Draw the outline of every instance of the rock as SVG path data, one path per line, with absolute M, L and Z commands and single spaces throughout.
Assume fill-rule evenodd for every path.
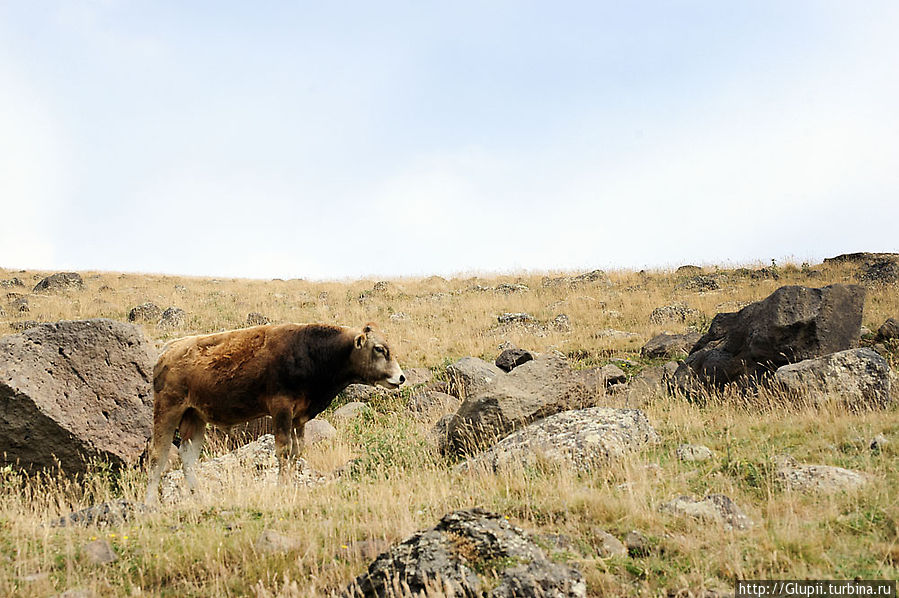
M 675 372 L 679 364 L 673 360 L 660 366 L 655 366 L 647 367 L 631 378 L 630 383 L 631 388 L 639 392 L 646 394 L 661 394 L 668 391 Z
M 509 283 L 502 283 L 496 286 L 495 291 L 502 294 L 509 294 L 529 291 L 529 287 L 523 284 Z
M 236 479 L 245 484 L 245 480 L 239 480 L 241 475 L 252 477 L 252 481 L 264 487 L 274 487 L 280 485 L 277 459 L 275 455 L 275 443 L 273 434 L 265 434 L 258 439 L 226 454 L 210 459 L 200 460 L 195 467 L 201 490 L 213 493 L 222 493 L 235 487 Z M 164 501 L 170 502 L 188 493 L 188 487 L 184 480 L 183 470 L 168 471 L 161 479 L 161 494 Z M 298 459 L 293 469 L 292 483 L 297 486 L 309 487 L 326 483 L 328 478 L 309 467 L 304 459 Z
M 639 334 L 612 329 L 604 329 L 594 333 L 594 338 L 614 340 L 632 340 L 641 338 Z
M 337 436 L 337 430 L 326 420 L 316 418 L 307 421 L 304 427 L 304 440 L 305 444 L 312 445 L 332 439 Z
M 749 379 L 758 379 L 784 365 L 851 348 L 858 345 L 865 291 L 863 287 L 855 285 L 832 285 L 820 289 L 797 286 L 783 286 L 765 299 L 750 305 L 735 313 L 718 313 L 712 322 L 708 332 L 697 341 L 683 365 L 692 371 L 678 376 L 682 381 L 693 374 L 701 384 L 718 385 Z
M 695 344 L 702 336 L 698 333 L 673 334 L 667 333 L 661 333 L 649 340 L 641 349 L 641 355 L 647 358 L 672 357 L 682 357 L 687 355 Z
M 43 279 L 34 287 L 33 292 L 51 292 L 73 290 L 82 290 L 84 286 L 83 280 L 80 274 L 73 272 L 60 272 L 47 277 Z
M 184 326 L 186 313 L 183 309 L 175 307 L 170 307 L 164 310 L 158 323 L 158 327 L 169 328 L 179 328 Z
M 628 555 L 628 549 L 623 543 L 614 536 L 603 530 L 595 529 L 592 534 L 593 538 L 593 545 L 599 558 L 624 557 Z
M 335 410 L 331 417 L 340 420 L 352 419 L 367 411 L 372 411 L 370 407 L 366 404 L 358 401 L 353 401 L 346 404 Z
M 365 384 L 349 384 L 339 395 L 349 402 L 368 402 L 378 397 L 387 397 L 393 391 L 389 391 L 381 387 L 373 386 Z
M 104 539 L 98 539 L 82 545 L 82 549 L 88 561 L 94 564 L 109 564 L 118 560 L 118 558 L 109 542 Z
M 500 324 L 530 324 L 537 323 L 537 319 L 533 316 L 527 313 L 522 312 L 518 313 L 507 313 L 509 312 L 498 315 L 497 319 Z
M 673 322 L 684 323 L 702 316 L 702 312 L 689 307 L 683 303 L 675 303 L 675 304 L 663 306 L 656 308 L 652 311 L 649 318 L 651 323 L 662 325 Z
M 13 278 L 5 280 L 0 280 L 0 287 L 5 288 L 24 287 L 24 283 L 17 277 L 13 277 Z
M 891 380 L 889 363 L 880 355 L 868 348 L 841 351 L 813 359 L 808 359 L 778 368 L 774 375 L 775 382 L 791 396 L 809 397 L 817 404 L 832 399 L 837 401 L 852 409 L 884 408 L 891 403 Z
M 883 253 L 857 252 L 855 253 L 843 254 L 830 258 L 826 258 L 822 261 L 826 265 L 833 265 L 852 264 L 861 265 L 883 259 L 892 259 L 899 260 L 899 253 Z
M 408 314 L 401 312 L 391 313 L 388 320 L 395 322 L 400 322 L 408 320 L 409 318 Z
M 702 292 L 721 289 L 719 282 L 721 275 L 704 274 L 697 274 L 675 285 L 675 289 Z
M 507 374 L 502 373 L 490 384 L 484 386 L 480 393 L 465 399 L 448 427 L 449 445 L 456 454 L 469 453 L 491 445 L 514 430 L 542 417 L 580 406 L 585 402 L 587 393 L 583 382 L 572 374 L 564 358 L 552 353 L 546 353 L 516 368 Z M 502 371 L 490 365 L 497 373 Z
M 0 463 L 18 463 L 29 469 L 55 469 L 57 460 L 65 473 L 82 473 L 90 459 L 106 460 L 115 467 L 135 463 L 143 451 L 151 432 L 152 416 L 152 396 L 151 379 L 156 353 L 138 328 L 129 324 L 103 319 L 67 321 L 39 325 L 19 334 L 0 338 L 0 456 Z
M 10 306 L 13 310 L 19 313 L 28 313 L 30 310 L 29 300 L 28 297 L 22 296 L 17 297 L 11 301 Z
M 506 372 L 510 371 L 516 367 L 530 361 L 534 358 L 533 354 L 526 350 L 517 348 L 505 349 L 496 359 L 495 364 L 498 368 Z
M 403 372 L 406 378 L 405 386 L 411 387 L 429 383 L 433 378 L 431 371 L 427 368 L 407 368 L 403 370 Z
M 605 366 L 580 370 L 573 372 L 575 376 L 581 379 L 587 391 L 595 393 L 603 394 L 606 388 L 616 384 L 623 384 L 627 382 L 627 374 L 617 366 L 612 364 L 609 364 Z
M 259 312 L 250 312 L 247 316 L 246 321 L 246 325 L 249 327 L 264 325 L 271 323 L 271 319 Z
M 431 430 L 429 435 L 433 440 L 439 453 L 446 454 L 450 451 L 449 444 L 449 439 L 448 432 L 449 424 L 455 416 L 454 414 L 447 414 L 439 419 Z
M 899 320 L 893 318 L 889 318 L 879 327 L 875 340 L 879 342 L 895 339 L 899 339 Z
M 300 549 L 301 543 L 298 538 L 291 537 L 270 529 L 265 529 L 256 540 L 255 547 L 257 552 L 272 554 L 281 554 Z
M 876 259 L 862 266 L 861 270 L 857 277 L 860 282 L 869 285 L 890 285 L 899 282 L 899 259 L 894 258 L 892 259 L 883 258 L 881 259 Z
M 628 555 L 635 557 L 645 557 L 652 553 L 652 544 L 647 536 L 638 530 L 631 530 L 625 537 L 624 544 L 626 547 Z
M 129 322 L 141 321 L 150 322 L 154 322 L 158 321 L 162 314 L 161 308 L 152 302 L 146 302 L 134 307 L 130 310 L 127 317 Z
M 698 275 L 702 273 L 702 268 L 694 265 L 689 264 L 687 265 L 682 265 L 676 269 L 676 274 L 681 275 Z
M 499 598 L 549 596 L 561 598 L 586 596 L 586 583 L 577 569 L 550 561 L 542 549 L 533 542 L 524 531 L 514 526 L 499 515 L 480 509 L 450 512 L 432 529 L 419 532 L 379 556 L 345 591 L 344 596 L 388 598 L 397 595 L 394 588 L 402 588 L 401 595 L 430 594 L 434 592 L 450 596 L 487 596 Z
M 497 471 L 510 466 L 534 466 L 540 460 L 572 466 L 580 471 L 588 471 L 659 441 L 659 437 L 642 411 L 634 409 L 618 409 L 606 407 L 594 407 L 588 409 L 568 411 L 549 416 L 509 435 L 490 448 L 462 464 L 461 469 L 468 470 L 485 465 L 489 470 Z
M 31 320 L 24 320 L 22 321 L 12 321 L 7 323 L 12 329 L 18 332 L 22 332 L 40 325 L 43 323 L 37 321 Z
M 701 462 L 709 460 L 713 458 L 713 453 L 709 448 L 703 445 L 680 444 L 676 449 L 676 455 L 679 460 L 685 462 Z
M 475 396 L 481 393 L 494 384 L 496 380 L 505 375 L 503 371 L 494 365 L 474 357 L 465 357 L 447 366 L 446 371 L 450 393 L 461 399 L 471 396 Z
M 409 410 L 415 414 L 420 419 L 432 421 L 436 418 L 439 418 L 456 412 L 461 404 L 459 399 L 451 395 L 436 391 L 427 391 L 413 395 L 410 399 L 409 404 Z
M 135 515 L 146 512 L 148 509 L 145 505 L 124 500 L 115 500 L 98 504 L 75 512 L 51 522 L 51 527 L 81 526 L 118 526 L 128 521 L 133 520 Z
M 661 505 L 659 511 L 667 512 L 682 516 L 687 516 L 702 520 L 716 522 L 729 531 L 731 529 L 744 530 L 755 524 L 744 514 L 730 498 L 721 494 L 710 494 L 699 500 L 692 496 L 681 496 Z
M 550 324 L 551 327 L 558 332 L 569 332 L 571 328 L 570 323 L 570 318 L 565 314 L 558 314 L 552 321 Z
M 869 449 L 875 452 L 879 452 L 883 450 L 885 446 L 889 444 L 889 442 L 886 436 L 882 434 L 879 434 L 874 437 L 869 445 Z
M 774 458 L 775 470 L 775 478 L 784 488 L 802 493 L 823 494 L 832 494 L 842 492 L 850 492 L 858 489 L 868 482 L 867 476 L 860 472 L 839 467 L 823 465 L 810 465 L 798 464 L 795 459 L 787 455 L 780 455 Z

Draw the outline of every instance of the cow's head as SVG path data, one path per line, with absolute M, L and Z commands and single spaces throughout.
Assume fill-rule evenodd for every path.
M 390 389 L 395 389 L 405 382 L 405 377 L 396 359 L 382 334 L 371 324 L 367 324 L 354 339 L 353 360 L 354 369 L 364 382 L 371 385 L 378 385 Z

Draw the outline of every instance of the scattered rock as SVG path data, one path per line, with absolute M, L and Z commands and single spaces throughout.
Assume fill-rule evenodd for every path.
M 899 282 L 899 258 L 883 258 L 881 259 L 876 259 L 862 266 L 860 273 L 858 275 L 858 280 L 863 283 L 869 285 L 891 285 Z
M 877 332 L 876 341 L 881 342 L 894 339 L 899 339 L 899 321 L 895 318 L 889 318 L 881 325 Z
M 75 512 L 51 522 L 50 527 L 83 526 L 117 526 L 127 521 L 133 520 L 135 515 L 146 512 L 147 508 L 145 505 L 124 500 L 116 500 L 98 504 Z
M 702 317 L 702 312 L 689 307 L 683 303 L 675 303 L 675 304 L 658 307 L 653 310 L 650 315 L 650 322 L 656 324 L 661 325 L 673 322 L 686 324 L 688 321 Z
M 516 367 L 533 359 L 534 355 L 530 352 L 526 350 L 517 348 L 511 348 L 503 351 L 496 359 L 495 364 L 498 368 L 506 372 L 510 371 Z
M 756 380 L 783 365 L 851 348 L 858 345 L 865 289 L 856 285 L 832 285 L 819 289 L 797 286 L 783 286 L 765 299 L 750 305 L 735 313 L 721 313 L 715 316 L 707 333 L 698 340 L 681 368 L 689 368 L 690 372 L 678 373 L 678 379 L 682 382 L 695 375 L 699 382 L 708 385 L 720 385 L 747 379 Z
M 42 322 L 31 320 L 23 320 L 21 321 L 12 321 L 7 323 L 12 329 L 18 332 L 23 332 L 29 329 L 33 328 L 42 324 Z
M 154 303 L 149 301 L 132 308 L 129 312 L 127 317 L 130 322 L 142 321 L 149 322 L 154 322 L 158 321 L 162 314 L 161 308 Z
M 346 404 L 335 410 L 331 417 L 340 420 L 352 419 L 367 411 L 371 411 L 371 408 L 363 402 L 353 401 Z
M 43 279 L 34 287 L 33 292 L 52 292 L 72 290 L 82 290 L 84 286 L 83 280 L 80 274 L 73 272 L 60 272 L 47 277 Z
M 629 555 L 633 557 L 644 557 L 650 555 L 652 551 L 652 543 L 646 535 L 637 530 L 632 530 L 625 536 L 624 543 Z
M 16 463 L 28 469 L 55 469 L 57 463 L 67 474 L 84 472 L 89 459 L 99 459 L 117 466 L 134 463 L 142 453 L 150 435 L 152 420 L 152 398 L 151 379 L 156 353 L 138 328 L 130 324 L 103 319 L 78 321 L 65 321 L 35 326 L 20 334 L 0 338 L 0 446 L 4 454 L 0 459 L 1 463 Z
M 661 333 L 649 340 L 641 349 L 641 355 L 647 358 L 672 357 L 681 357 L 686 356 L 702 335 L 698 333 L 672 334 L 668 333 Z
M 13 299 L 10 303 L 10 307 L 15 311 L 19 313 L 26 313 L 30 311 L 29 299 L 25 296 L 20 296 Z
M 553 353 L 545 353 L 506 374 L 494 366 L 486 364 L 500 374 L 478 394 L 466 398 L 451 422 L 448 431 L 452 452 L 459 454 L 469 453 L 491 445 L 514 430 L 542 417 L 581 406 L 590 398 L 582 381 L 572 373 L 563 357 Z
M 719 281 L 724 276 L 711 274 L 698 274 L 675 285 L 675 289 L 680 290 L 685 290 L 699 292 L 704 292 L 713 290 L 717 290 L 721 288 Z
M 175 307 L 170 307 L 164 310 L 158 323 L 158 326 L 166 328 L 179 328 L 184 326 L 186 315 L 183 309 Z
M 495 291 L 502 294 L 509 294 L 516 293 L 525 292 L 529 291 L 529 287 L 523 284 L 509 283 L 502 283 L 496 286 Z
M 499 315 L 497 319 L 500 324 L 532 324 L 537 322 L 536 318 L 530 314 L 522 312 L 516 313 L 510 313 L 506 312 Z
M 825 265 L 833 265 L 852 264 L 861 265 L 883 259 L 892 259 L 899 260 L 899 253 L 882 253 L 860 252 L 843 254 L 830 258 L 825 258 L 823 261 Z
M 19 278 L 15 277 L 10 279 L 4 280 L 0 280 L 0 287 L 5 288 L 24 287 L 24 284 Z
M 627 382 L 627 374 L 617 366 L 612 364 L 609 364 L 605 366 L 585 369 L 573 372 L 576 377 L 580 378 L 588 392 L 597 392 L 602 394 L 606 388 L 616 384 L 623 384 Z
M 725 495 L 719 494 L 710 494 L 699 500 L 692 496 L 681 496 L 661 505 L 659 511 L 668 512 L 682 516 L 687 516 L 702 520 L 717 522 L 726 529 L 744 530 L 755 524 L 743 513 L 731 499 Z
M 681 275 L 698 275 L 702 273 L 702 268 L 694 265 L 689 264 L 687 265 L 682 265 L 676 269 L 676 274 Z
M 787 489 L 804 493 L 831 494 L 842 492 L 850 492 L 858 489 L 868 482 L 867 476 L 860 472 L 839 467 L 823 465 L 809 465 L 799 464 L 790 456 L 784 454 L 774 458 L 776 479 Z
M 450 512 L 432 529 L 419 532 L 379 556 L 346 590 L 344 596 L 385 598 L 396 595 L 395 589 L 403 588 L 400 593 L 411 595 L 439 592 L 443 595 L 470 596 L 490 596 L 498 598 L 549 596 L 561 598 L 586 596 L 586 583 L 578 570 L 549 560 L 543 550 L 532 541 L 524 531 L 514 526 L 499 515 L 480 509 Z
M 396 394 L 396 390 L 390 391 L 382 387 L 363 384 L 349 384 L 339 395 L 349 402 L 368 402 L 378 397 L 386 397 L 392 393 Z
M 259 312 L 250 312 L 247 316 L 246 321 L 246 325 L 249 327 L 271 324 L 271 319 Z
M 266 529 L 259 536 L 255 544 L 256 551 L 271 554 L 281 554 L 293 551 L 300 548 L 301 542 L 296 538 L 288 536 L 274 530 Z
M 395 322 L 400 322 L 408 320 L 409 318 L 408 314 L 401 312 L 391 313 L 388 320 Z
M 415 414 L 421 419 L 433 421 L 435 418 L 439 418 L 456 412 L 461 404 L 461 402 L 458 398 L 448 394 L 436 391 L 426 391 L 414 395 L 410 398 L 409 405 L 409 410 Z
M 628 549 L 623 543 L 614 536 L 603 530 L 599 529 L 594 529 L 592 533 L 593 539 L 593 545 L 596 551 L 597 555 L 601 558 L 620 557 L 624 557 L 628 555 Z
M 308 445 L 312 445 L 332 439 L 337 436 L 337 430 L 328 421 L 321 419 L 315 418 L 306 422 L 304 426 L 304 442 Z
M 676 455 L 679 460 L 685 462 L 703 462 L 712 459 L 713 453 L 708 447 L 701 445 L 681 444 L 676 449 Z
M 570 318 L 565 314 L 559 314 L 554 318 L 550 324 L 551 328 L 559 332 L 569 332 L 571 328 L 570 322 Z
M 775 373 L 775 381 L 791 395 L 808 397 L 818 403 L 833 399 L 852 409 L 884 408 L 891 403 L 891 378 L 889 365 L 885 359 L 873 350 L 866 348 L 847 350 L 782 366 Z
M 89 562 L 99 565 L 112 563 L 118 560 L 118 558 L 109 542 L 104 539 L 98 539 L 82 545 L 82 549 Z
M 872 440 L 869 446 L 870 450 L 877 452 L 882 451 L 889 443 L 889 442 L 886 436 L 882 434 L 877 434 Z
M 659 441 L 659 437 L 642 411 L 634 409 L 618 409 L 606 407 L 595 407 L 581 410 L 567 411 L 547 417 L 511 434 L 486 451 L 463 463 L 461 469 L 473 469 L 483 464 L 494 471 L 510 466 L 534 466 L 540 460 L 569 465 L 581 471 L 588 471 Z
M 446 367 L 449 388 L 449 392 L 461 399 L 471 396 L 478 395 L 494 384 L 496 380 L 505 375 L 503 371 L 494 365 L 474 357 L 465 357 Z

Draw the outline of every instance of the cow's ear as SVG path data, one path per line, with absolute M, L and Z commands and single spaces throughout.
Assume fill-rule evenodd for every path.
M 356 336 L 354 340 L 354 344 L 357 349 L 361 349 L 364 345 L 366 341 L 366 337 L 364 333 Z

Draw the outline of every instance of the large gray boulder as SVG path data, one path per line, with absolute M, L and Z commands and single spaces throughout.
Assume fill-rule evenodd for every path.
M 137 327 L 125 323 L 104 319 L 43 324 L 0 340 L 0 463 L 18 463 L 29 469 L 54 468 L 57 460 L 64 471 L 71 473 L 83 472 L 89 459 L 107 460 L 115 466 L 137 462 L 151 433 L 152 415 L 152 372 L 156 353 Z
M 791 395 L 806 397 L 817 403 L 833 400 L 839 402 L 852 409 L 884 408 L 890 403 L 891 378 L 889 365 L 881 355 L 868 348 L 846 350 L 780 367 L 775 373 L 775 381 Z
M 562 598 L 586 597 L 586 582 L 578 569 L 551 561 L 526 532 L 510 523 L 500 515 L 477 508 L 449 513 L 432 529 L 418 532 L 381 555 L 346 590 L 343 596 L 373 598 L 427 595 L 506 598 L 544 596 Z
M 792 457 L 788 455 L 779 455 L 774 458 L 775 472 L 775 478 L 784 489 L 811 494 L 832 494 L 844 492 L 852 492 L 866 485 L 870 480 L 868 476 L 862 472 L 834 466 L 811 464 L 800 464 Z
M 491 386 L 496 380 L 505 375 L 503 371 L 495 365 L 474 357 L 464 357 L 446 367 L 449 390 L 450 394 L 461 399 L 479 394 Z
M 759 379 L 784 365 L 856 347 L 859 341 L 865 290 L 862 286 L 837 284 L 821 288 L 790 286 L 781 287 L 764 300 L 753 303 L 734 313 L 719 313 L 713 320 L 708 332 L 697 341 L 681 368 L 677 377 L 682 380 L 694 376 L 700 384 L 718 386 L 748 379 Z
M 636 409 L 622 409 L 607 407 L 593 407 L 588 409 L 565 411 L 535 422 L 503 439 L 494 446 L 470 459 L 460 467 L 464 470 L 486 466 L 489 470 L 496 471 L 512 467 L 526 467 L 535 465 L 539 462 L 549 462 L 572 467 L 580 471 L 588 471 L 659 441 L 659 437 L 643 412 Z
M 562 411 L 582 406 L 586 398 L 586 388 L 582 380 L 572 373 L 564 357 L 550 352 L 515 368 L 509 374 L 503 374 L 479 394 L 466 398 L 449 424 L 447 430 L 447 449 L 454 454 L 471 454 L 493 444 L 516 429 L 524 426 L 535 420 Z

